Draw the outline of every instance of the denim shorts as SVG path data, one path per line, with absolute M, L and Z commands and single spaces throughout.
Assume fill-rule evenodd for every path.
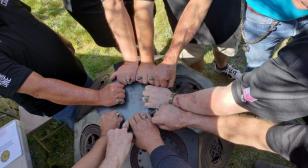
M 251 69 L 256 68 L 260 66 L 272 57 L 277 45 L 283 41 L 304 31 L 308 29 L 308 16 L 294 20 L 288 21 L 278 21 L 262 15 L 256 12 L 249 8 L 247 8 L 246 13 L 244 19 L 243 31 L 242 32 L 245 43 L 244 48 L 245 54 L 247 61 L 247 68 Z

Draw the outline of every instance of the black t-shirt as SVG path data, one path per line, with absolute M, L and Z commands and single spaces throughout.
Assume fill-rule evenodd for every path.
M 217 45 L 221 44 L 228 40 L 232 36 L 239 26 L 241 21 L 241 0 L 213 0 L 213 1 L 205 18 L 204 21 L 210 32 L 212 37 Z M 176 26 L 178 22 L 177 16 L 180 16 L 184 10 L 189 1 L 190 0 L 164 0 L 166 12 L 168 17 L 169 22 L 173 31 L 175 31 Z M 176 9 L 173 13 L 171 5 Z M 195 42 L 195 38 L 194 40 L 191 42 Z M 193 19 L 195 18 L 190 18 Z
M 59 37 L 59 36 L 46 26 L 34 18 L 25 6 L 19 0 L 10 0 L 6 6 L 0 4 L 0 92 L 1 96 L 13 99 L 31 113 L 39 115 L 45 115 L 50 116 L 56 113 L 65 107 L 45 100 L 34 98 L 28 95 L 16 93 L 17 91 L 22 85 L 29 75 L 34 71 L 47 78 L 53 78 L 65 81 L 82 87 L 86 83 L 87 76 L 81 64 L 66 47 Z
M 272 150 L 287 159 L 294 163 L 298 168 L 307 168 L 308 166 L 308 159 L 307 161 L 308 153 L 308 125 L 295 124 L 291 124 L 281 123 L 269 129 L 267 133 L 266 138 L 267 143 Z

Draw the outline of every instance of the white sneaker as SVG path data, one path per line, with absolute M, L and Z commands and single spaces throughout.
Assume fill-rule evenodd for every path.
M 215 62 L 214 65 L 214 70 L 219 73 L 224 74 L 228 76 L 233 79 L 240 79 L 242 75 L 242 73 L 237 69 L 232 67 L 232 65 L 228 64 L 227 64 L 225 69 L 222 70 L 217 68 L 217 66 Z

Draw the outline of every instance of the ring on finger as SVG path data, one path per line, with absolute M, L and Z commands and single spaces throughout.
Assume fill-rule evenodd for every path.
M 146 114 L 144 113 L 140 113 L 140 117 L 143 119 L 147 119 L 148 118 Z
M 116 104 L 124 104 L 124 100 L 120 99 L 117 98 L 116 100 Z
M 138 76 L 137 79 L 137 81 L 139 81 L 143 79 L 143 77 L 142 76 Z
M 150 81 L 154 81 L 155 80 L 153 76 L 151 76 L 147 79 Z
M 131 79 L 127 79 L 127 84 L 132 84 L 132 80 Z

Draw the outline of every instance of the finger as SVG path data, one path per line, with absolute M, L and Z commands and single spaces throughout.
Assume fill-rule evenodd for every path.
M 152 123 L 159 125 L 164 124 L 160 116 L 156 115 L 155 114 L 153 118 L 152 116 L 151 122 L 152 120 Z
M 160 127 L 161 129 L 170 131 L 172 129 L 164 125 L 159 125 L 159 129 Z
M 145 114 L 147 113 L 139 113 L 139 117 L 143 120 L 145 120 L 149 117 Z
M 129 126 L 129 121 L 125 121 L 122 126 L 122 129 L 125 129 L 127 132 L 127 130 Z
M 129 123 L 133 130 L 134 130 L 137 123 L 136 122 L 133 117 L 130 119 L 129 118 Z
M 172 88 L 174 85 L 176 77 L 174 77 L 170 80 L 169 81 L 168 88 Z
M 144 106 L 148 108 L 157 108 L 156 105 L 153 104 L 149 102 L 145 103 L 144 102 Z
M 127 77 L 122 74 L 118 74 L 117 77 L 117 81 L 119 81 L 122 85 L 126 85 L 127 83 L 126 78 Z
M 164 88 L 166 88 L 168 85 L 168 81 L 166 80 L 161 80 L 160 82 L 160 86 Z
M 160 87 L 160 81 L 159 80 L 155 80 L 155 83 L 154 83 L 156 87 Z
M 134 117 L 134 118 L 136 122 L 137 123 L 141 121 L 142 119 L 140 115 L 140 113 L 137 113 Z
M 133 139 L 133 134 L 132 133 L 128 133 L 128 139 L 131 143 Z
M 144 75 L 142 79 L 142 83 L 145 84 L 149 83 L 148 82 L 148 78 L 147 75 Z
M 120 99 L 124 99 L 125 98 L 125 94 L 123 93 L 118 93 L 117 95 L 116 93 L 116 98 Z
M 152 85 L 155 85 L 155 80 L 148 80 L 148 83 Z
M 119 128 L 121 124 L 124 119 L 121 115 L 117 120 L 117 128 Z M 122 126 L 123 128 L 124 123 Z
M 116 88 L 123 89 L 125 85 L 124 85 L 119 82 L 114 82 L 113 84 Z
M 136 75 L 131 75 L 130 78 L 131 83 L 135 82 L 136 80 Z
M 112 73 L 112 74 L 110 78 L 111 81 L 112 79 L 112 81 L 116 79 L 117 77 L 117 72 L 116 72 Z
M 138 75 L 136 79 L 136 81 L 138 81 L 140 83 L 144 82 L 143 81 L 143 77 L 140 75 Z
M 146 117 L 146 120 L 151 122 L 151 115 L 149 113 L 145 113 Z
M 124 104 L 125 102 L 125 100 L 120 98 L 116 98 L 115 100 L 115 104 Z

